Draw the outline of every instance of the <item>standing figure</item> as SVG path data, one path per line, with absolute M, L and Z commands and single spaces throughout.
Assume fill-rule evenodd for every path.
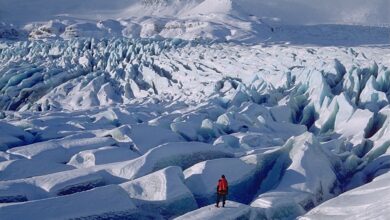
M 219 203 L 222 199 L 222 207 L 225 207 L 226 199 L 226 197 L 228 193 L 228 183 L 224 175 L 223 174 L 219 180 L 218 179 L 217 192 L 217 201 L 215 206 L 218 207 L 219 207 Z

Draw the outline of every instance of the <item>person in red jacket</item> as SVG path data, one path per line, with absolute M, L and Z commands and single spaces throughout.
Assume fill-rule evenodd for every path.
M 218 207 L 219 207 L 219 203 L 222 199 L 222 207 L 225 207 L 226 199 L 226 197 L 228 193 L 228 183 L 224 175 L 223 174 L 219 180 L 218 179 L 217 192 L 217 201 L 215 206 Z

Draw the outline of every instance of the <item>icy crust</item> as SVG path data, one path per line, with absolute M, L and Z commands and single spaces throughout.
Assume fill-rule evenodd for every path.
M 229 220 L 240 219 L 256 219 L 254 218 L 256 217 L 252 216 L 252 211 L 250 206 L 232 201 L 227 201 L 226 203 L 226 207 L 224 208 L 219 208 L 213 207 L 216 205 L 215 204 L 207 206 L 205 206 L 201 208 L 185 214 L 176 218 L 173 219 L 177 220 L 185 220 L 187 219 L 192 220 L 203 219 L 207 220 L 216 219 L 225 219 Z
M 153 173 L 152 173 L 131 181 L 118 185 L 121 187 L 127 192 L 136 206 L 148 213 L 158 213 L 168 218 L 169 217 L 180 215 L 197 208 L 198 206 L 192 194 L 184 183 L 184 176 L 181 168 L 177 167 L 169 167 Z
M 185 169 L 198 162 L 216 158 L 233 157 L 233 154 L 221 148 L 211 146 L 213 145 L 200 142 L 178 142 L 174 143 L 167 143 L 153 149 L 148 152 L 144 155 L 138 158 L 128 162 L 122 166 L 117 166 L 113 167 L 111 172 L 116 176 L 128 179 L 134 179 L 168 166 L 179 166 L 184 169 Z
M 35 200 L 27 202 L 23 202 L 25 200 L 16 200 L 13 202 L 22 202 L 8 205 L 0 205 L 0 211 L 6 219 L 20 216 L 15 212 L 18 210 L 24 210 L 24 214 L 19 214 L 22 216 L 37 217 L 42 214 L 42 210 L 39 212 L 33 209 L 38 209 L 43 206 L 48 210 L 58 209 L 55 211 L 46 211 L 42 218 L 47 219 L 55 218 L 60 219 L 66 219 L 78 217 L 98 216 L 101 218 L 105 218 L 148 217 L 157 218 L 163 216 L 168 218 L 174 215 L 179 215 L 197 208 L 197 205 L 191 193 L 185 185 L 182 170 L 178 167 L 169 167 L 164 169 L 122 184 L 105 186 L 79 193 L 46 199 Z M 91 203 L 85 207 L 84 202 Z
M 129 149 L 117 147 L 104 147 L 94 150 L 90 150 L 82 151 L 76 154 L 71 158 L 67 164 L 73 166 L 77 168 L 83 168 L 92 167 L 98 165 L 109 163 L 119 162 L 133 159 L 139 156 L 139 155 Z
M 37 159 L 17 159 L 13 160 L 9 160 L 0 162 L 0 181 L 19 179 L 25 178 L 33 176 L 39 176 L 47 174 L 59 172 L 74 169 L 70 166 L 64 165 L 65 164 L 53 163 Z
M 151 150 L 144 155 L 135 159 L 127 161 L 109 164 L 105 164 L 88 168 L 83 168 L 60 172 L 24 179 L 0 182 L 0 198 L 5 201 L 10 200 L 10 198 L 17 198 L 21 197 L 25 200 L 44 198 L 75 193 L 108 184 L 115 184 L 138 178 L 168 166 L 180 166 L 184 169 L 200 161 L 223 157 L 233 157 L 233 154 L 204 143 L 194 143 L 168 143 Z
M 24 200 L 34 200 L 70 194 L 83 191 L 104 185 L 110 180 L 114 182 L 113 177 L 106 173 L 101 172 L 97 173 L 91 170 L 72 170 L 68 171 L 65 171 L 34 177 L 16 180 L 2 181 L 0 185 L 0 200 L 3 202 L 17 202 L 21 197 Z
M 258 208 L 258 212 L 264 212 L 268 219 L 281 218 L 294 218 L 304 213 L 324 201 L 337 195 L 338 183 L 337 177 L 334 171 L 334 164 L 331 164 L 336 158 L 328 158 L 328 156 L 322 149 L 320 144 L 311 133 L 306 133 L 295 138 L 291 138 L 283 147 L 287 153 L 278 159 L 284 160 L 282 164 L 277 164 L 271 169 L 279 169 L 279 180 L 272 190 L 263 193 L 253 200 L 250 206 Z M 267 178 L 275 178 L 268 175 Z
M 37 159 L 61 163 L 62 162 L 68 162 L 72 155 L 81 151 L 91 149 L 95 149 L 101 147 L 113 145 L 116 143 L 114 139 L 109 137 L 104 137 L 100 138 L 93 138 L 71 139 L 64 139 L 49 141 L 41 143 L 37 143 L 20 147 L 16 147 L 9 150 L 7 152 L 12 154 L 17 155 L 24 157 L 28 159 Z
M 100 40 L 86 40 L 55 41 L 45 46 L 38 42 L 19 42 L 1 49 L 0 59 L 8 64 L 1 70 L 0 86 L 2 97 L 0 102 L 3 109 L 13 110 L 22 108 L 45 109 L 56 108 L 58 101 L 69 106 L 84 106 L 109 105 L 115 103 L 125 103 L 136 97 L 143 97 L 157 93 L 162 93 L 166 88 L 176 84 L 176 81 L 171 79 L 170 71 L 153 63 L 153 59 L 146 58 L 144 54 L 156 55 L 165 50 L 176 46 L 183 42 L 179 40 L 155 41 L 151 40 L 136 40 L 122 39 Z M 6 61 L 11 57 L 15 57 L 21 66 L 21 71 L 16 75 L 12 74 L 13 64 Z M 32 108 L 33 102 L 37 101 L 44 96 L 43 105 L 39 104 Z M 53 91 L 56 100 L 46 101 L 50 96 L 49 91 Z M 42 59 L 35 57 L 38 52 L 43 55 Z M 25 101 L 30 103 L 25 105 Z
M 23 219 L 27 217 L 33 219 L 69 219 L 92 216 L 93 215 L 98 215 L 102 217 L 107 216 L 115 216 L 115 212 L 125 216 L 128 215 L 121 212 L 126 212 L 130 217 L 132 213 L 136 213 L 141 217 L 141 213 L 138 214 L 136 207 L 130 198 L 122 188 L 116 185 L 111 185 L 109 186 L 101 187 L 93 190 L 66 196 L 26 202 L 10 204 L 2 204 L 0 207 L 0 214 L 3 219 Z
M 229 199 L 239 200 L 240 196 L 244 198 L 247 193 L 242 192 L 242 189 L 248 189 L 252 188 L 251 184 L 245 184 L 245 182 L 249 182 L 248 179 L 253 179 L 253 176 L 256 175 L 255 170 L 256 166 L 252 164 L 248 164 L 237 158 L 225 158 L 212 160 L 199 163 L 189 168 L 184 171 L 185 182 L 194 195 L 198 202 L 202 206 L 208 204 L 214 203 L 216 198 L 216 185 L 221 173 L 228 177 L 229 185 L 229 191 L 232 196 L 229 196 Z M 229 170 L 225 168 L 229 166 Z
M 144 154 L 150 150 L 162 144 L 170 142 L 181 142 L 185 140 L 181 135 L 172 130 L 165 128 L 161 126 L 152 126 L 144 124 L 140 124 L 132 126 L 131 132 L 129 136 L 135 145 L 136 151 L 140 154 Z M 153 138 L 149 138 L 147 137 L 153 133 Z
M 0 204 L 7 216 L 19 216 L 15 210 L 38 209 L 53 201 L 53 209 L 68 211 L 67 206 L 59 207 L 62 202 L 85 196 L 91 201 L 105 200 L 98 192 L 106 191 L 122 202 L 130 201 L 136 208 L 124 206 L 116 209 L 110 205 L 100 213 L 92 208 L 86 214 L 74 213 L 75 217 L 86 218 L 172 218 L 200 208 L 196 213 L 206 218 L 228 215 L 250 219 L 294 218 L 349 190 L 379 179 L 389 171 L 389 108 L 384 96 L 388 96 L 390 85 L 387 54 L 388 48 L 363 48 L 269 47 L 216 44 L 210 45 L 195 44 L 190 42 L 105 40 L 84 39 L 70 42 L 16 43 L 0 51 L 0 58 L 6 63 L 0 70 L 4 72 L 1 92 L 12 92 L 14 99 L 29 79 L 30 73 L 23 74 L 17 70 L 25 64 L 25 70 L 31 70 L 30 65 L 37 63 L 59 65 L 62 58 L 72 66 L 85 65 L 87 74 L 99 67 L 106 77 L 95 75 L 63 82 L 47 93 L 37 88 L 43 84 L 53 82 L 39 68 L 35 70 L 45 78 L 33 90 L 43 92 L 32 99 L 4 100 L 2 107 L 17 106 L 18 111 L 4 111 L 0 113 L 0 135 L 17 141 L 3 141 L 0 156 Z M 240 203 L 229 209 L 203 209 L 215 201 L 216 183 L 221 174 L 225 174 L 230 184 L 228 199 Z M 136 90 L 117 91 L 114 99 L 106 99 L 110 90 L 106 84 L 123 85 L 118 81 L 141 86 Z M 79 106 L 61 98 L 60 93 L 69 98 L 82 97 Z M 58 77 L 69 76 L 67 71 L 58 72 Z M 75 202 L 75 206 L 82 211 L 84 204 Z M 24 48 L 23 57 L 15 48 Z M 126 79 L 127 70 L 134 71 Z M 54 50 L 53 45 L 60 47 Z
M 389 199 L 389 181 L 390 175 L 387 173 L 381 176 L 376 178 L 371 182 L 365 185 L 344 193 L 333 199 L 329 200 L 318 206 L 299 219 L 301 220 L 318 219 L 383 219 L 390 214 L 388 209 Z
M 179 40 L 134 40 L 118 38 L 109 40 L 83 39 L 64 41 L 56 40 L 43 43 L 37 41 L 27 42 L 8 43 L 0 51 L 0 60 L 6 64 L 0 70 L 0 109 L 11 110 L 87 109 L 93 106 L 105 106 L 120 103 L 126 104 L 148 97 L 153 97 L 159 100 L 203 101 L 218 94 L 223 97 L 221 104 L 238 106 L 244 101 L 253 101 L 260 104 L 265 103 L 286 105 L 292 109 L 292 119 L 311 126 L 313 120 L 318 119 L 318 111 L 323 110 L 336 113 L 337 107 L 345 102 L 329 105 L 335 96 L 345 95 L 348 102 L 354 107 L 377 111 L 388 103 L 386 94 L 389 86 L 387 64 L 386 58 L 380 57 L 375 62 L 377 51 L 366 48 L 358 48 L 358 52 L 353 49 L 337 49 L 329 47 L 319 48 L 284 48 L 280 46 L 262 47 L 231 46 L 224 44 L 201 44 Z M 278 59 L 280 53 L 287 54 L 283 59 Z M 277 72 L 271 64 L 281 67 Z M 18 69 L 17 74 L 13 74 L 14 68 Z M 375 102 L 380 103 L 375 110 Z M 177 123 L 176 128 L 182 128 Z
M 207 205 L 215 202 L 216 198 L 216 189 L 217 179 L 219 179 L 221 174 L 223 174 L 228 178 L 229 184 L 229 192 L 228 199 L 246 204 L 247 204 L 253 200 L 260 186 L 264 192 L 273 187 L 274 182 L 278 177 L 275 176 L 279 174 L 272 170 L 280 170 L 284 168 L 280 167 L 273 168 L 277 163 L 278 158 L 283 156 L 283 150 L 269 150 L 264 153 L 258 154 L 251 152 L 251 155 L 240 157 L 242 158 L 227 158 L 211 160 L 199 163 L 189 168 L 184 171 L 185 183 L 195 196 L 195 198 L 200 205 Z M 267 180 L 267 175 L 273 175 L 276 179 Z M 225 168 L 229 166 L 229 170 Z
M 23 143 L 28 143 L 33 141 L 34 139 L 33 135 L 32 135 L 24 130 L 5 122 L 1 121 L 0 122 L 0 130 L 2 131 L 0 134 L 0 151 L 4 151 L 9 147 L 21 145 Z

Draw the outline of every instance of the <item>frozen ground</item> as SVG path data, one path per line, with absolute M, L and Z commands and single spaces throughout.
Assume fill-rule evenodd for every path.
M 23 218 L 27 216 L 43 219 L 58 218 L 119 219 L 123 218 L 166 219 L 170 218 L 187 219 L 239 218 L 244 219 L 292 219 L 299 216 L 303 219 L 332 218 L 384 218 L 390 210 L 385 206 L 378 208 L 377 194 L 385 194 L 389 164 L 389 141 L 390 49 L 383 47 L 334 47 L 270 45 L 244 45 L 198 41 L 112 38 L 108 39 L 84 39 L 37 41 L 3 41 L 0 47 L 0 150 L 0 216 L 5 219 Z M 220 174 L 225 174 L 231 185 L 227 209 L 215 209 L 212 205 L 215 199 L 215 184 Z M 359 212 L 363 206 L 368 212 Z M 384 195 L 383 204 L 389 199 Z

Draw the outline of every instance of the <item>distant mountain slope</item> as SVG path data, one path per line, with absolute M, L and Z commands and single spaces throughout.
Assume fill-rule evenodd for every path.
M 373 0 L 369 1 L 361 0 L 342 0 L 344 1 L 332 0 L 327 1 L 315 0 L 311 1 L 305 0 L 296 0 L 292 1 L 280 0 L 269 1 L 265 0 L 114 0 L 110 1 L 100 0 L 90 0 L 86 1 L 70 0 L 36 0 L 32 1 L 16 0 L 0 0 L 0 20 L 7 23 L 24 24 L 31 22 L 44 21 L 54 19 L 59 16 L 74 18 L 83 18 L 95 20 L 124 18 L 125 19 L 134 16 L 169 16 L 178 18 L 183 15 L 190 15 L 215 13 L 220 12 L 224 13 L 237 12 L 243 12 L 249 15 L 255 15 L 262 18 L 266 17 L 280 19 L 283 23 L 294 24 L 347 23 L 357 23 L 369 25 L 384 23 L 390 23 L 390 15 L 387 13 L 390 8 L 390 2 L 386 0 Z

